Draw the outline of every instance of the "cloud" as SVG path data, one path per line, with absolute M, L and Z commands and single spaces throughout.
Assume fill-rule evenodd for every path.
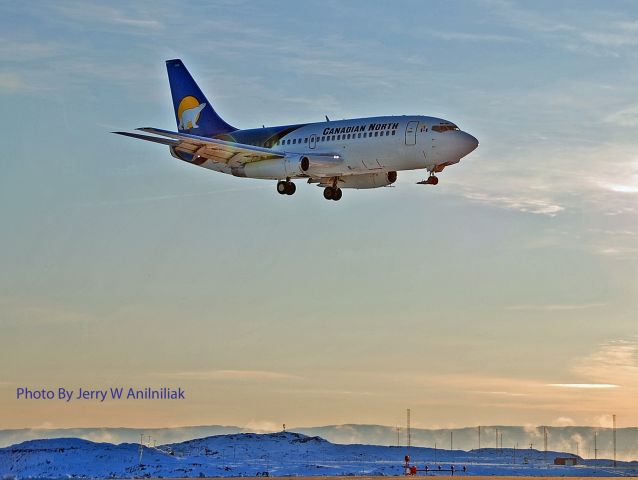
M 501 391 L 476 391 L 476 393 L 483 394 L 491 395 L 504 396 L 508 396 L 517 397 L 526 396 L 529 394 L 517 392 Z
M 429 31 L 428 33 L 433 36 L 445 40 L 456 41 L 479 42 L 497 42 L 502 43 L 523 42 L 523 40 L 519 38 L 510 36 L 493 34 L 474 33 L 464 32 L 434 31 Z
M 547 384 L 547 386 L 558 388 L 565 388 L 586 389 L 601 389 L 618 388 L 620 385 L 610 384 L 601 384 L 579 383 L 559 383 L 555 384 Z
M 576 12 L 561 16 L 573 19 L 569 24 L 557 18 L 552 18 L 552 13 L 545 10 L 540 14 L 519 4 L 504 0 L 484 0 L 484 5 L 503 19 L 505 24 L 524 31 L 534 36 L 537 41 L 543 43 L 547 48 L 560 49 L 573 53 L 582 55 L 618 57 L 620 49 L 631 48 L 638 44 L 638 31 L 637 22 L 617 21 L 598 22 L 593 25 L 588 23 L 588 18 L 580 16 Z M 614 10 L 600 13 L 601 19 L 605 13 L 610 17 L 619 16 Z M 604 25 L 601 29 L 600 24 Z
M 238 380 L 261 381 L 284 380 L 299 380 L 304 378 L 299 376 L 280 372 L 256 370 L 209 370 L 207 371 L 186 371 L 171 373 L 161 373 L 157 375 L 175 378 L 202 380 Z
M 173 194 L 127 198 L 97 202 L 83 203 L 79 205 L 86 207 L 103 206 L 116 206 L 143 203 L 181 199 L 195 197 L 215 195 L 236 192 L 242 192 L 256 190 L 272 189 L 271 185 L 265 186 L 253 186 L 242 186 L 234 188 L 221 189 L 202 192 L 190 192 Z
M 90 25 L 92 29 L 101 26 L 108 31 L 118 31 L 113 29 L 125 27 L 128 33 L 143 34 L 149 31 L 154 31 L 163 28 L 163 24 L 156 19 L 148 18 L 148 9 L 142 13 L 135 12 L 131 14 L 110 6 L 81 3 L 76 4 L 70 3 L 56 4 L 53 9 L 61 15 L 82 25 Z
M 484 192 L 467 192 L 462 195 L 469 200 L 493 206 L 526 213 L 545 215 L 553 217 L 566 208 L 549 199 L 541 198 L 537 198 L 530 196 L 500 194 L 496 194 Z
M 615 192 L 622 193 L 637 193 L 638 191 L 638 185 L 627 185 L 611 184 L 607 186 L 611 190 Z
M 611 414 L 603 414 L 605 415 L 600 415 L 593 417 L 593 425 L 596 426 L 603 428 L 611 428 L 613 425 L 613 415 Z
M 264 433 L 277 432 L 283 430 L 283 425 L 275 422 L 262 420 L 251 420 L 246 423 L 244 427 L 246 430 L 258 433 Z
M 506 22 L 515 27 L 532 32 L 539 32 L 543 33 L 552 32 L 570 32 L 575 30 L 574 26 L 551 19 L 549 15 L 545 14 L 539 14 L 506 0 L 484 0 L 483 4 L 490 8 L 497 14 L 501 16 Z
M 23 90 L 27 89 L 26 85 L 18 74 L 10 72 L 0 72 L 0 93 L 12 93 Z
M 621 21 L 612 23 L 606 31 L 586 31 L 582 32 L 583 39 L 591 43 L 605 47 L 622 47 L 638 45 L 638 22 L 631 22 Z
M 638 126 L 638 104 L 634 104 L 607 115 L 604 119 L 605 122 L 625 127 L 634 127 Z
M 541 429 L 537 426 L 530 424 L 525 424 L 523 427 L 524 432 L 528 435 L 536 438 L 540 438 L 542 435 Z
M 60 46 L 51 42 L 41 42 L 25 40 L 18 41 L 14 39 L 4 38 L 0 38 L 0 61 L 6 61 L 21 62 L 33 60 L 37 60 L 51 56 L 61 50 Z
M 580 310 L 603 307 L 607 304 L 603 303 L 586 303 L 584 304 L 555 304 L 539 305 L 529 304 L 513 305 L 505 307 L 506 310 L 537 311 L 565 311 Z
M 573 371 L 583 377 L 603 382 L 621 385 L 625 387 L 638 388 L 638 343 L 634 340 L 614 340 L 603 344 L 594 352 L 578 361 L 578 363 L 574 366 Z
M 571 418 L 562 416 L 555 419 L 552 423 L 553 425 L 560 426 L 571 426 L 575 425 L 575 421 Z
M 638 44 L 638 38 L 633 36 L 627 36 L 614 33 L 600 32 L 584 32 L 582 35 L 583 39 L 591 43 L 608 47 L 618 47 Z
M 92 322 L 96 320 L 95 316 L 87 312 L 77 311 L 65 308 L 57 305 L 47 304 L 39 304 L 34 300 L 27 304 L 19 299 L 0 299 L 0 325 L 5 326 L 10 325 L 14 327 L 37 327 L 83 323 Z

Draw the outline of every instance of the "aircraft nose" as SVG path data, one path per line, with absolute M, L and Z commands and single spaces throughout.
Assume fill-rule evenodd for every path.
M 478 140 L 470 134 L 465 132 L 461 132 L 462 134 L 462 147 L 464 152 L 462 156 L 466 156 L 477 148 L 479 144 Z

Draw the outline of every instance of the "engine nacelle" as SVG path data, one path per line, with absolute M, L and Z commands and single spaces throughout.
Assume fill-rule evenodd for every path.
M 384 172 L 345 176 L 340 178 L 338 184 L 339 188 L 345 188 L 366 189 L 387 186 L 393 183 L 397 180 L 397 171 L 391 171 L 389 172 Z
M 338 155 L 306 155 L 301 157 L 300 164 L 302 171 L 312 177 L 321 176 L 339 175 L 342 171 L 343 158 Z
M 301 167 L 301 156 L 286 156 L 281 159 L 265 160 L 248 163 L 232 169 L 232 174 L 236 176 L 261 179 L 282 179 L 290 177 L 293 178 L 305 173 Z

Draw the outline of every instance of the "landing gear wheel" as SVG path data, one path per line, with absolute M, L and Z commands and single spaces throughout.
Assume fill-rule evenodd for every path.
M 439 181 L 438 177 L 432 175 L 427 179 L 426 183 L 429 184 L 433 185 L 437 185 Z
M 342 197 L 342 190 L 339 188 L 334 188 L 332 194 L 332 200 L 337 201 L 341 199 Z
M 323 193 L 324 198 L 327 200 L 331 200 L 333 197 L 333 188 L 331 187 L 325 187 Z
M 287 182 L 281 181 L 280 180 L 277 184 L 277 192 L 282 195 L 287 193 Z
M 285 182 L 285 194 L 289 195 L 293 195 L 295 193 L 296 189 L 296 185 L 292 182 L 288 181 L 289 182 Z

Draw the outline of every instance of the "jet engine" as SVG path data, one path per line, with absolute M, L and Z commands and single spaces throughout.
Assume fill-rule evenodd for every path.
M 370 173 L 368 174 L 352 175 L 340 177 L 338 184 L 338 188 L 346 188 L 365 189 L 381 187 L 390 185 L 397 180 L 397 171 L 391 171 L 389 172 Z M 331 184 L 324 186 L 332 186 Z
M 307 174 L 312 177 L 323 176 L 337 175 L 342 171 L 341 168 L 343 161 L 342 157 L 338 155 L 306 155 L 301 157 L 300 162 L 301 169 Z
M 292 155 L 288 155 L 281 159 L 263 160 L 249 163 L 232 169 L 232 174 L 236 176 L 261 179 L 281 179 L 289 177 L 296 177 L 305 173 L 301 166 L 302 162 L 300 156 Z

